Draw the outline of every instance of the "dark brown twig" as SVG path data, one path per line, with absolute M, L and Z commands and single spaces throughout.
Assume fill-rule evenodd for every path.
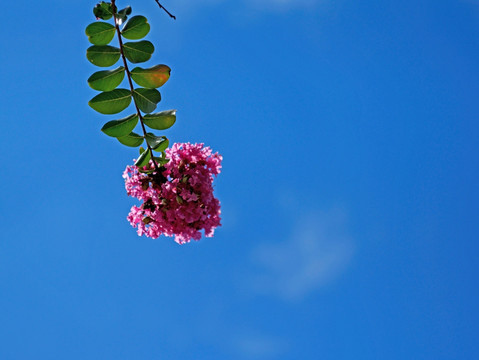
M 176 17 L 169 12 L 159 1 L 160 0 L 155 0 L 158 5 L 159 5 L 160 9 L 163 9 L 169 16 L 175 20 L 176 20 Z

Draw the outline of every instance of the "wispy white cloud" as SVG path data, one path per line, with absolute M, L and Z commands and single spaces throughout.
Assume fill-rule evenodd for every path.
M 298 300 L 334 279 L 344 271 L 351 260 L 354 250 L 354 245 L 345 228 L 345 217 L 342 211 L 337 209 L 327 212 L 318 212 L 309 214 L 298 221 L 289 239 L 279 242 L 262 244 L 253 252 L 253 260 L 259 269 L 253 282 L 255 290 L 264 294 L 273 294 L 287 300 Z

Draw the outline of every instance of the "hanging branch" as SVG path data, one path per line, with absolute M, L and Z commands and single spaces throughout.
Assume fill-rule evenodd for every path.
M 149 61 L 155 49 L 153 44 L 143 38 L 150 32 L 150 25 L 146 17 L 139 15 L 131 16 L 132 10 L 130 6 L 118 10 L 115 0 L 101 1 L 93 9 L 93 13 L 97 20 L 86 27 L 85 32 L 91 45 L 86 52 L 86 57 L 93 65 L 103 68 L 108 68 L 116 64 L 121 59 L 123 65 L 113 69 L 97 71 L 88 78 L 88 83 L 91 88 L 100 92 L 88 102 L 90 107 L 101 114 L 110 115 L 118 114 L 134 105 L 135 111 L 120 119 L 107 121 L 100 130 L 105 134 L 116 139 L 123 145 L 139 149 L 139 155 L 134 164 L 126 167 L 123 177 L 128 195 L 135 197 L 142 202 L 139 206 L 133 205 L 127 218 L 131 225 L 136 228 L 138 234 L 156 238 L 161 235 L 174 236 L 177 243 L 181 244 L 200 239 L 202 230 L 207 238 L 213 236 L 214 230 L 221 225 L 221 212 L 220 203 L 213 193 L 213 179 L 220 173 L 222 156 L 203 144 L 175 143 L 169 148 L 169 139 L 165 136 L 158 136 L 149 130 L 167 130 L 176 123 L 176 110 L 166 110 L 155 112 L 161 99 L 161 95 L 158 89 L 168 81 L 171 71 L 169 66 L 161 64 L 146 68 L 137 66 L 130 70 L 131 64 L 140 64 Z M 155 0 L 160 7 L 172 18 L 177 19 L 156 0 Z M 117 35 L 118 46 L 109 45 Z M 139 122 L 142 130 L 135 134 Z M 122 87 L 126 76 L 128 84 Z M 140 146 L 146 142 L 146 149 Z M 113 18 L 113 24 L 107 21 Z M 154 151 L 161 155 L 155 156 Z
M 125 68 L 125 72 L 127 77 L 133 100 L 133 101 L 137 114 L 143 133 L 145 140 L 147 136 L 147 132 L 144 124 L 143 117 L 139 108 L 136 100 L 134 96 L 134 86 L 131 78 L 131 74 L 128 65 L 127 60 L 124 53 L 124 47 L 121 35 L 121 31 L 119 27 L 117 16 L 117 8 L 115 2 L 115 0 L 111 0 L 112 7 L 113 13 L 114 24 L 119 43 L 119 47 L 122 60 Z M 147 148 L 150 153 L 153 164 L 156 172 L 160 171 L 154 155 L 153 150 L 147 140 L 146 142 Z

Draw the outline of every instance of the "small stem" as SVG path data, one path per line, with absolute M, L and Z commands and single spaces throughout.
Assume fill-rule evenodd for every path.
M 155 0 L 158 5 L 159 5 L 160 9 L 163 9 L 169 16 L 175 20 L 176 20 L 176 17 L 173 15 L 163 6 L 162 5 L 159 1 L 160 0 Z
M 117 9 L 115 4 L 115 0 L 111 1 L 113 12 L 113 14 L 116 31 L 118 36 L 120 52 L 122 58 L 130 88 L 131 94 L 132 94 L 133 102 L 135 106 L 138 118 L 140 122 L 146 142 L 147 148 L 150 152 L 151 156 L 151 160 L 153 164 L 156 171 L 159 172 L 159 168 L 154 158 L 153 150 L 146 139 L 146 135 L 147 133 L 146 128 L 144 124 L 142 115 L 140 110 L 133 95 L 134 93 L 134 86 L 131 77 L 126 58 L 124 54 L 123 47 L 123 42 L 121 36 L 121 32 L 116 17 Z

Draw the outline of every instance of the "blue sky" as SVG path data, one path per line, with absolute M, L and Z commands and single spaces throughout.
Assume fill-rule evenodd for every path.
M 169 238 L 139 238 L 125 219 L 135 201 L 125 195 L 121 173 L 137 154 L 99 132 L 107 117 L 94 112 L 86 103 L 96 94 L 85 81 L 97 69 L 87 61 L 85 27 L 94 20 L 91 10 L 95 2 L 8 2 L 3 4 L 5 33 L 0 45 L 3 167 L 0 186 L 3 195 L 0 204 L 0 359 L 476 359 L 479 355 L 478 226 L 479 6 L 479 1 L 407 1 L 224 0 L 163 2 L 179 19 L 170 21 L 152 0 L 130 1 L 134 13 L 148 16 L 152 29 L 147 38 L 157 47 L 150 64 L 165 63 L 173 69 L 169 82 L 162 89 L 161 109 L 178 108 L 178 123 L 164 133 L 174 142 L 204 142 L 224 156 L 223 171 L 214 184 L 223 209 L 223 224 L 214 237 L 180 247 Z

